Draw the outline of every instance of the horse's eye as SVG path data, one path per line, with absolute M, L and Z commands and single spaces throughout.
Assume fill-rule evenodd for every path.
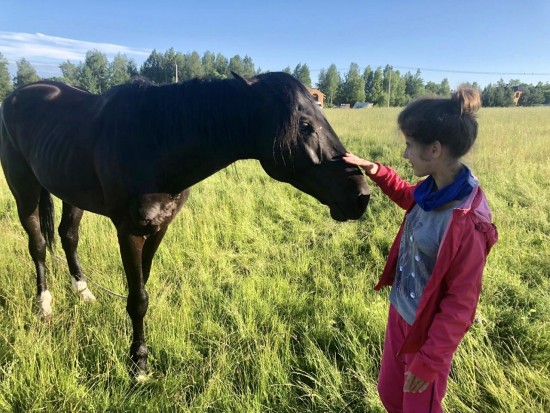
M 300 131 L 303 133 L 311 133 L 313 132 L 313 128 L 310 123 L 306 122 L 300 122 Z

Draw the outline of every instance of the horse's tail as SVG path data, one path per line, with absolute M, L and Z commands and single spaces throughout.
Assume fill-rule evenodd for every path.
M 52 250 L 54 239 L 54 207 L 51 195 L 46 189 L 42 188 L 42 189 L 39 201 L 39 214 L 40 226 L 42 234 L 46 242 L 48 249 Z

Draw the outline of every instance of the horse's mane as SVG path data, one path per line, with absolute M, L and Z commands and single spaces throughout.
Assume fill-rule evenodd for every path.
M 300 96 L 311 99 L 310 94 L 302 83 L 293 77 L 283 72 L 273 72 L 256 76 L 270 91 L 273 95 L 276 104 L 280 112 L 279 129 L 277 132 L 277 140 L 275 143 L 281 150 L 286 149 L 290 151 L 295 147 L 298 135 L 300 111 L 298 109 Z
M 142 136 L 147 139 L 151 139 L 155 136 L 160 139 L 164 136 L 181 136 L 185 139 L 202 138 L 214 147 L 220 138 L 238 141 L 247 135 L 251 115 L 260 101 L 254 101 L 247 98 L 250 91 L 240 78 L 224 79 L 197 78 L 177 84 L 156 85 L 144 78 L 138 77 L 125 84 L 114 87 L 102 96 L 104 102 L 101 115 L 101 122 L 103 126 L 111 128 L 114 124 L 125 125 L 130 128 L 126 133 L 135 138 Z M 276 147 L 291 149 L 296 143 L 299 115 L 298 106 L 299 94 L 310 95 L 299 81 L 286 74 L 273 72 L 260 75 L 250 81 L 261 83 L 257 87 L 262 87 L 271 98 L 270 107 L 265 109 L 272 111 L 278 125 Z
M 142 78 L 136 78 L 130 82 L 113 88 L 102 96 L 104 103 L 101 113 L 102 126 L 111 128 L 115 124 L 124 125 L 130 128 L 126 132 L 137 138 L 142 137 L 146 139 L 162 139 L 168 137 L 188 139 L 201 138 L 215 145 L 220 136 L 226 139 L 238 139 L 245 131 L 250 108 L 238 92 L 236 80 L 196 79 L 177 84 L 156 85 Z

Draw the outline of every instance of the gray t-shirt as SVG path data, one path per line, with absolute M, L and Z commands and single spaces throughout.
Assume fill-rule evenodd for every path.
M 415 205 L 405 218 L 405 223 L 399 250 L 396 274 L 390 294 L 389 300 L 409 325 L 413 324 L 416 312 L 421 296 L 434 268 L 439 248 L 446 228 L 454 208 L 448 208 L 441 210 L 424 211 L 419 205 Z

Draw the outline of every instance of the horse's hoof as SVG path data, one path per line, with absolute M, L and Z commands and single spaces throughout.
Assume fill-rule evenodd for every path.
M 48 290 L 44 290 L 41 294 L 37 296 L 38 314 L 39 318 L 44 319 L 49 319 L 52 315 L 52 295 Z
M 95 302 L 96 300 L 96 298 L 91 291 L 87 288 L 85 290 L 79 293 L 81 299 L 85 302 Z
M 151 380 L 152 375 L 149 370 L 147 361 L 148 357 L 148 350 L 147 346 L 143 343 L 132 343 L 130 350 L 131 366 L 131 373 L 137 383 L 145 383 Z
M 151 382 L 153 378 L 153 374 L 149 372 L 141 371 L 137 373 L 134 378 L 137 384 L 145 384 Z
M 71 277 L 73 290 L 75 291 L 84 302 L 92 302 L 96 301 L 96 297 L 93 294 L 89 289 L 86 282 L 82 280 L 78 281 L 74 278 L 72 278 Z

